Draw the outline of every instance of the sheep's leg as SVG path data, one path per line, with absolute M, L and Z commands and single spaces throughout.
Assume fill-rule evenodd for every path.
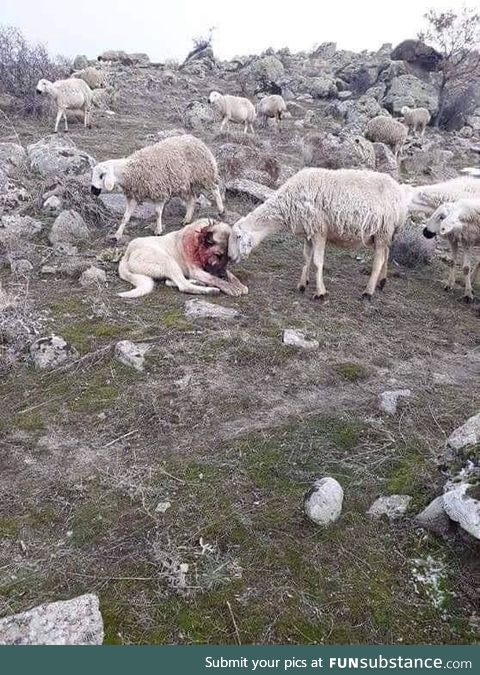
M 54 130 L 55 133 L 59 132 L 58 131 L 58 127 L 61 119 L 63 115 L 63 109 L 61 108 L 59 108 L 57 112 L 55 125 Z
M 476 282 L 477 278 L 480 271 L 480 261 L 476 261 L 478 262 L 476 263 L 472 273 L 471 274 L 471 279 L 472 287 Z
M 214 197 L 219 215 L 223 215 L 224 213 L 224 206 L 219 187 L 215 186 L 212 190 L 212 196 Z
M 390 250 L 390 248 L 386 246 L 386 250 L 384 263 L 381 271 L 379 280 L 377 285 L 379 290 L 383 290 L 385 286 L 387 280 L 388 266 L 388 262 Z
M 224 129 L 224 128 L 228 121 L 228 118 L 226 117 L 225 116 L 222 120 L 220 127 L 220 131 L 221 133 Z
M 184 293 L 211 295 L 217 294 L 221 291 L 219 288 L 211 286 L 204 286 L 198 285 L 185 277 L 179 265 L 173 259 L 169 259 L 168 265 L 162 271 L 163 275 L 172 281 L 179 290 Z
M 314 296 L 314 299 L 324 300 L 327 293 L 323 280 L 323 270 L 326 240 L 326 236 L 322 235 L 317 235 L 312 243 L 313 253 L 313 262 L 316 268 L 316 292 Z
M 465 249 L 463 257 L 463 272 L 465 279 L 464 301 L 468 303 L 473 300 L 473 295 L 471 277 L 471 252 L 469 249 Z
M 253 123 L 250 123 L 249 125 L 251 133 L 253 134 L 251 135 L 255 135 L 254 126 L 253 128 Z
M 187 206 L 186 213 L 184 217 L 183 222 L 184 225 L 188 224 L 192 221 L 194 213 L 195 205 L 195 198 L 192 194 L 188 199 L 187 202 Z
M 312 260 L 313 252 L 313 246 L 311 240 L 306 239 L 304 243 L 303 252 L 304 260 L 304 264 L 299 282 L 297 288 L 300 292 L 304 292 L 309 282 L 310 270 Z
M 452 257 L 452 263 L 449 274 L 447 279 L 444 283 L 444 288 L 446 291 L 450 290 L 455 287 L 456 279 L 456 267 L 458 252 L 458 243 L 453 240 L 448 240 L 450 246 Z
M 377 282 L 386 262 L 388 247 L 384 245 L 378 245 L 375 249 L 371 275 L 362 297 L 366 299 L 371 300 L 373 294 L 376 288 Z
M 155 225 L 154 234 L 157 235 L 161 235 L 163 231 L 163 225 L 162 220 L 163 210 L 166 202 L 165 201 L 156 204 L 155 209 L 157 216 L 156 227 Z
M 64 108 L 63 114 L 64 120 L 65 132 L 68 132 L 68 123 L 67 118 L 66 111 Z
M 120 224 L 117 230 L 114 235 L 114 237 L 118 242 L 122 238 L 125 228 L 132 216 L 136 206 L 137 206 L 137 201 L 132 198 L 127 200 L 127 204 L 125 212 L 123 216 Z
M 228 295 L 237 297 L 248 293 L 248 288 L 241 283 L 233 274 L 227 272 L 227 280 L 215 276 L 200 268 L 196 268 L 191 271 L 192 280 L 194 279 L 209 286 L 214 286 Z
M 244 134 L 247 134 L 249 124 L 248 121 L 245 121 L 244 126 Z

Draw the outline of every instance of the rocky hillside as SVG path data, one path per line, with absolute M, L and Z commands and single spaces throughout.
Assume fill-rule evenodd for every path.
M 371 254 L 328 247 L 325 274 L 331 302 L 321 306 L 295 290 L 302 263 L 301 244 L 286 231 L 270 239 L 234 270 L 251 291 L 239 300 L 221 295 L 205 305 L 160 284 L 147 298 L 127 302 L 116 296 L 126 285 L 117 277 L 117 263 L 129 238 L 149 234 L 155 217 L 149 204 L 138 208 L 120 247 L 108 241 L 124 210 L 121 192 L 94 198 L 89 192 L 90 170 L 96 161 L 122 156 L 170 134 L 190 132 L 205 140 L 217 157 L 226 197 L 226 222 L 234 223 L 304 165 L 374 167 L 409 183 L 428 183 L 457 175 L 459 168 L 478 163 L 480 113 L 473 108 L 452 133 L 429 128 L 423 138 L 410 137 L 398 166 L 388 146 L 359 139 L 369 119 L 383 111 L 396 116 L 403 105 L 422 105 L 435 114 L 438 98 L 435 52 L 411 43 L 393 50 L 387 44 L 377 53 L 338 52 L 332 44 L 322 45 L 314 54 L 281 52 L 218 63 L 208 50 L 196 54 L 182 67 L 147 62 L 100 63 L 108 86 L 98 90 L 91 131 L 72 116 L 69 134 L 51 135 L 54 120 L 47 104 L 41 118 L 16 116 L 13 102 L 1 124 L 0 161 L 0 368 L 2 373 L 0 427 L 0 616 L 8 616 L 41 604 L 88 594 L 79 603 L 101 637 L 95 594 L 99 599 L 107 643 L 226 643 L 233 642 L 354 643 L 461 643 L 478 641 L 478 476 L 480 363 L 478 306 L 462 304 L 462 287 L 444 294 L 445 253 L 420 237 L 421 224 L 411 223 L 399 239 L 386 288 L 367 308 L 359 301 Z M 246 136 L 234 128 L 219 134 L 219 121 L 207 100 L 212 89 L 255 98 L 263 92 L 282 92 L 290 113 L 280 131 L 273 125 Z M 167 231 L 179 227 L 185 209 L 180 200 L 172 200 L 164 211 Z M 14 619 L 0 622 L 0 640 L 20 639 Z M 195 213 L 215 216 L 214 206 L 202 196 Z M 71 605 L 55 604 L 55 617 Z

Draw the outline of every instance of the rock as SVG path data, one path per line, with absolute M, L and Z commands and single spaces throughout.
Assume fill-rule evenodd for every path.
M 186 108 L 182 116 L 182 120 L 183 124 L 187 129 L 200 130 L 211 126 L 214 122 L 219 120 L 219 115 L 216 110 L 212 105 L 198 101 L 192 101 Z
M 434 182 L 440 181 L 455 177 L 458 175 L 452 164 L 454 163 L 454 152 L 441 148 L 412 148 L 412 146 L 402 160 L 402 170 L 408 173 L 413 178 L 420 182 L 425 182 L 425 176 L 434 179 Z
M 101 645 L 104 637 L 103 621 L 99 608 L 99 600 L 96 594 L 86 594 L 69 600 L 43 604 L 28 611 L 0 619 L 0 645 Z
M 42 275 L 57 275 L 63 277 L 77 278 L 81 276 L 81 274 L 91 266 L 91 261 L 77 255 L 72 252 L 72 248 L 75 248 L 64 244 L 60 244 L 55 247 L 55 251 L 62 257 L 56 264 L 43 265 L 40 271 Z M 68 248 L 66 253 L 62 253 L 62 249 Z
M 10 142 L 0 143 L 0 167 L 7 175 L 11 175 L 20 169 L 24 168 L 26 166 L 27 154 L 24 148 L 18 144 Z
M 123 216 L 126 206 L 126 197 L 120 193 L 103 193 L 98 197 L 111 214 L 118 216 Z M 147 202 L 136 206 L 133 217 L 143 221 L 148 221 L 156 216 L 154 204 Z
M 466 447 L 475 445 L 480 443 L 480 412 L 470 418 L 461 426 L 454 430 L 447 440 L 447 446 L 456 451 L 461 451 Z
M 390 415 L 395 415 L 397 411 L 397 407 L 399 399 L 404 398 L 409 398 L 411 395 L 411 389 L 400 389 L 402 390 L 385 391 L 380 394 L 379 399 L 379 406 L 380 410 Z
M 245 66 L 238 72 L 238 79 L 244 91 L 249 94 L 255 94 L 260 92 L 277 93 L 281 93 L 281 88 L 280 81 L 284 73 L 284 67 L 281 61 L 275 55 L 266 55 L 261 57 L 255 57 Z
M 334 522 L 338 519 L 341 513 L 342 509 L 344 493 L 342 488 L 338 481 L 331 477 L 326 477 L 315 481 L 313 487 L 304 495 L 304 508 L 306 516 L 314 523 L 324 526 Z
M 409 39 L 402 42 L 394 48 L 391 54 L 391 59 L 404 61 L 418 66 L 428 71 L 435 71 L 438 67 L 442 59 L 442 55 L 433 48 L 427 45 L 420 40 L 413 39 Z
M 385 515 L 390 519 L 394 519 L 404 515 L 412 498 L 407 495 L 390 495 L 380 497 L 375 501 L 367 512 L 368 515 L 379 518 Z
M 88 58 L 84 55 L 77 55 L 74 60 L 73 62 L 73 66 L 74 70 L 81 70 L 87 68 L 89 64 Z
M 204 300 L 197 299 L 186 300 L 185 307 L 185 315 L 191 319 L 206 318 L 223 319 L 228 320 L 236 318 L 240 316 L 240 314 L 237 310 L 219 305 L 214 304 Z
M 49 236 L 49 240 L 52 245 L 65 244 L 75 244 L 83 242 L 90 238 L 90 233 L 86 224 L 80 214 L 73 210 L 64 210 L 58 215 L 53 224 Z
M 415 518 L 416 524 L 425 529 L 442 536 L 446 535 L 451 529 L 451 522 L 444 508 L 443 496 L 441 495 L 436 498 L 420 513 Z
M 302 154 L 305 166 L 334 169 L 345 168 L 375 168 L 375 155 L 372 143 L 362 136 L 343 135 L 310 133 L 304 139 L 302 146 Z
M 406 267 L 411 268 L 428 264 L 431 262 L 435 254 L 435 241 L 426 239 L 423 235 L 420 227 L 409 218 L 402 228 L 400 228 L 392 243 L 390 256 L 393 261 Z
M 112 94 L 108 89 L 97 88 L 92 91 L 92 98 L 93 106 L 100 110 L 112 112 L 110 110 L 112 104 L 113 99 Z
M 393 78 L 387 91 L 382 101 L 383 105 L 392 113 L 400 114 L 402 106 L 417 107 L 424 107 L 428 109 L 432 115 L 435 115 L 438 109 L 439 102 L 438 91 L 435 86 L 420 79 L 411 74 L 407 74 Z
M 52 195 L 46 199 L 42 205 L 42 209 L 48 213 L 53 214 L 58 214 L 61 209 L 62 203 L 59 197 L 55 195 Z
M 14 241 L 15 239 L 22 238 L 28 239 L 38 234 L 42 231 L 42 224 L 29 216 L 10 215 L 8 216 L 3 216 L 0 220 L 0 242 L 4 243 Z
M 305 92 L 311 95 L 315 99 L 326 99 L 334 97 L 337 95 L 338 91 L 336 84 L 335 77 L 330 74 L 325 73 L 317 77 L 308 78 L 305 87 Z
M 31 262 L 27 259 L 22 258 L 18 259 L 12 261 L 10 265 L 12 274 L 22 277 L 27 277 L 31 274 L 33 270 L 33 266 Z
M 328 60 L 332 59 L 336 52 L 337 46 L 335 42 L 325 42 L 316 47 L 315 47 L 313 51 L 313 55 L 320 58 L 328 61 Z
M 43 369 L 54 368 L 64 363 L 75 359 L 79 356 L 77 351 L 73 346 L 68 343 L 61 337 L 52 334 L 51 336 L 39 338 L 30 346 L 30 353 L 36 368 Z
M 43 177 L 51 178 L 69 175 L 82 175 L 90 172 L 96 162 L 91 156 L 77 148 L 71 139 L 57 135 L 53 135 L 42 139 L 35 143 L 27 146 L 27 154 L 31 169 Z
M 391 149 L 385 143 L 374 142 L 373 146 L 375 157 L 375 169 L 380 172 L 386 173 L 392 176 L 393 178 L 398 179 L 399 175 L 398 163 Z
M 446 512 L 451 519 L 456 522 L 467 532 L 477 539 L 480 539 L 480 501 L 470 496 L 468 492 L 473 486 L 468 483 L 464 483 L 454 489 L 446 492 L 443 496 L 443 504 Z
M 307 339 L 303 332 L 293 329 L 284 329 L 282 336 L 282 342 L 287 345 L 304 349 L 309 350 L 318 348 L 319 344 L 318 340 L 312 339 Z
M 94 266 L 91 266 L 81 274 L 80 279 L 80 285 L 84 287 L 91 286 L 96 286 L 101 285 L 106 283 L 106 272 L 103 270 Z
M 3 209 L 4 212 L 15 209 L 21 204 L 29 200 L 30 196 L 26 189 L 7 180 L 7 176 L 0 171 L 0 213 Z M 5 182 L 2 181 L 2 175 L 5 175 Z
M 125 365 L 134 368 L 138 371 L 144 371 L 145 354 L 149 348 L 148 344 L 134 343 L 128 340 L 119 341 L 115 346 L 115 358 Z
M 156 507 L 155 510 L 156 513 L 165 513 L 170 507 L 171 509 L 171 505 L 170 501 L 166 501 L 162 502 L 159 502 Z
M 255 202 L 263 202 L 273 195 L 274 191 L 266 186 L 247 179 L 240 178 L 236 179 L 232 179 L 226 183 L 226 191 L 236 194 L 240 193 L 252 198 Z

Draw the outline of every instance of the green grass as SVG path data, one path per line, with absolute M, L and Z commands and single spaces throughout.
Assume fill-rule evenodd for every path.
M 349 382 L 353 383 L 367 378 L 369 374 L 368 369 L 364 365 L 354 362 L 345 362 L 336 364 L 335 369 L 338 374 L 344 379 Z

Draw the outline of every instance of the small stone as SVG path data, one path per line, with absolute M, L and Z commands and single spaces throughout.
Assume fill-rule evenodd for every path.
M 317 349 L 319 346 L 319 342 L 315 339 L 307 339 L 303 332 L 293 329 L 284 329 L 282 336 L 282 342 L 289 346 L 296 347 L 308 350 Z
M 49 236 L 50 243 L 53 245 L 62 244 L 67 244 L 74 245 L 78 243 L 83 242 L 89 239 L 90 235 L 87 225 L 79 213 L 73 210 L 63 210 L 57 217 L 52 226 Z
M 380 410 L 390 415 L 394 415 L 397 411 L 397 407 L 399 399 L 404 398 L 409 398 L 411 395 L 411 389 L 400 389 L 402 390 L 385 391 L 380 394 L 379 399 L 379 406 Z
M 171 507 L 171 503 L 168 501 L 163 501 L 165 502 L 160 502 L 155 509 L 156 514 L 157 513 L 164 513 Z
M 43 369 L 54 368 L 66 362 L 77 359 L 79 355 L 76 349 L 64 340 L 61 336 L 51 335 L 51 336 L 39 338 L 30 346 L 30 353 L 36 368 Z
M 44 202 L 42 207 L 45 212 L 53 214 L 58 214 L 61 210 L 62 203 L 59 197 L 55 195 L 51 195 L 51 196 L 47 198 Z
M 391 495 L 380 497 L 375 501 L 367 512 L 368 515 L 378 518 L 382 517 L 384 515 L 390 519 L 394 519 L 404 515 L 412 498 L 407 495 Z
M 185 314 L 189 319 L 207 318 L 224 319 L 229 320 L 240 316 L 239 312 L 232 308 L 225 307 L 202 300 L 198 299 L 192 299 L 185 302 Z
M 342 509 L 344 493 L 342 488 L 338 481 L 331 477 L 326 477 L 315 481 L 313 487 L 304 495 L 304 508 L 306 516 L 314 523 L 324 526 L 334 522 L 338 519 L 341 513 Z
M 447 441 L 447 446 L 454 450 L 459 451 L 468 446 L 476 445 L 480 443 L 480 412 L 467 420 L 464 424 L 453 431 Z
M 29 276 L 33 270 L 33 265 L 29 260 L 25 259 L 18 259 L 12 261 L 10 265 L 12 274 L 25 277 Z
M 468 483 L 463 483 L 458 487 L 443 494 L 443 502 L 445 510 L 449 517 L 460 525 L 460 527 L 477 539 L 480 539 L 480 501 L 469 496 L 468 489 L 474 487 Z
M 94 266 L 91 266 L 81 274 L 80 279 L 80 285 L 84 287 L 89 286 L 101 285 L 106 283 L 106 272 L 103 270 Z
M 136 344 L 128 340 L 124 340 L 117 343 L 115 347 L 115 358 L 125 365 L 133 368 L 140 372 L 144 370 L 145 354 L 149 347 L 147 344 L 140 343 Z
M 448 534 L 451 528 L 451 522 L 444 508 L 443 495 L 435 498 L 424 510 L 415 517 L 416 524 L 425 529 L 442 536 Z
M 102 645 L 104 635 L 103 622 L 99 607 L 99 600 L 96 594 L 86 594 L 69 600 L 43 604 L 28 611 L 0 619 L 0 645 Z

